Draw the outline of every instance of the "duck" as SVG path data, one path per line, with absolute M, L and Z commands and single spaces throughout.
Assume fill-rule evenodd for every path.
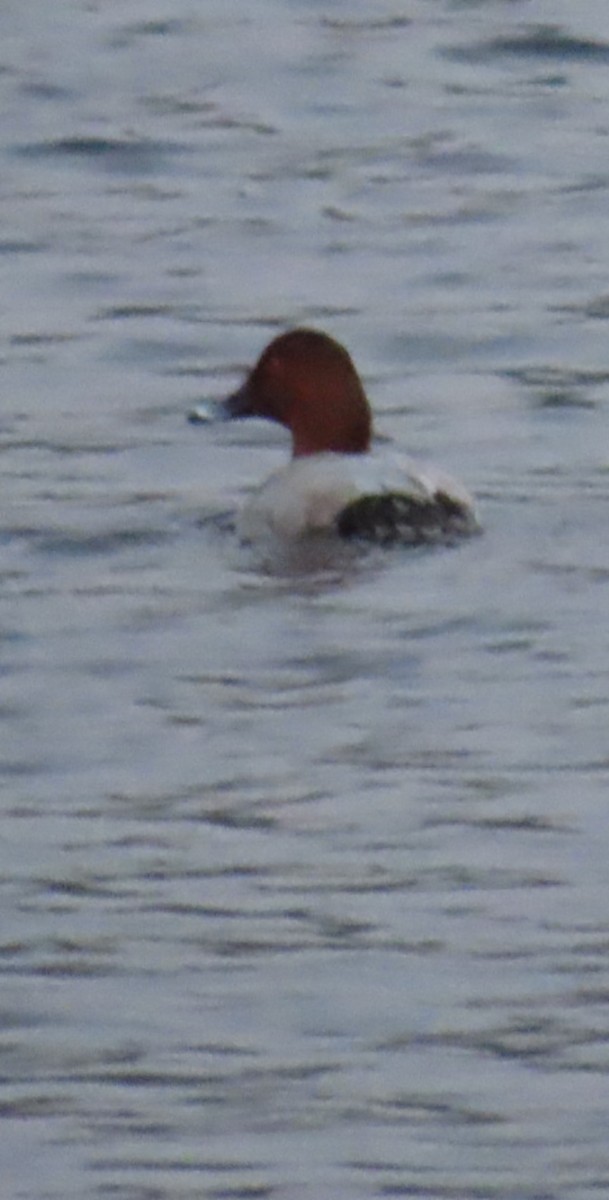
M 385 545 L 417 546 L 432 543 L 452 543 L 481 530 L 472 497 L 461 483 L 433 467 L 422 466 L 405 455 L 374 447 L 372 411 L 362 382 L 347 348 L 327 333 L 311 328 L 294 328 L 275 337 L 265 348 L 240 387 L 223 401 L 219 411 L 223 419 L 264 418 L 284 426 L 292 436 L 292 459 L 260 485 L 246 505 L 239 520 L 239 534 L 245 542 L 269 535 L 292 539 L 323 533 Z M 191 420 L 204 420 L 199 410 L 191 415 Z

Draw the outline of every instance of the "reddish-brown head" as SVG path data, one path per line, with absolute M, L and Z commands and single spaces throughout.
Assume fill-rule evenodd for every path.
M 294 457 L 329 451 L 344 453 L 363 453 L 369 449 L 371 433 L 371 413 L 363 387 L 349 354 L 339 343 L 324 333 L 306 329 L 295 329 L 276 338 L 268 345 L 242 387 L 225 402 L 230 416 L 260 416 L 274 420 L 289 428 L 292 434 Z

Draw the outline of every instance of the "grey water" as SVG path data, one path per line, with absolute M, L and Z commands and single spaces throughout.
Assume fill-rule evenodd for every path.
M 0 646 L 0 1190 L 3 1200 L 347 1199 L 408 1196 L 436 1200 L 594 1200 L 609 1192 L 609 15 L 605 0 L 257 0 L 239 5 L 220 0 L 7 0 L 0 8 L 1 529 Z M 485 535 L 452 550 L 311 554 L 276 561 L 238 543 L 232 517 L 252 487 L 287 458 L 286 433 L 258 422 L 193 429 L 184 418 L 195 403 L 225 394 L 276 331 L 305 322 L 344 340 L 365 377 L 380 436 L 460 476 L 477 496 Z

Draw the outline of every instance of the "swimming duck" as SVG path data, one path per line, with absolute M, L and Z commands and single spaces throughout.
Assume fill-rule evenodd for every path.
M 297 328 L 275 337 L 265 349 L 239 389 L 222 402 L 222 415 L 228 418 L 263 417 L 285 426 L 292 435 L 292 457 L 289 463 L 272 475 L 254 494 L 241 516 L 240 533 L 248 541 L 268 533 L 293 538 L 320 531 L 333 531 L 340 536 L 388 544 L 416 545 L 433 542 L 450 542 L 480 530 L 472 498 L 460 483 L 432 467 L 422 467 L 404 455 L 372 447 L 372 417 L 367 395 L 348 351 L 334 338 L 318 330 Z

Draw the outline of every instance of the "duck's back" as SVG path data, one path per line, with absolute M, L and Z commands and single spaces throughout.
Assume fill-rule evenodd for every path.
M 272 476 L 255 494 L 243 515 L 240 532 L 249 541 L 269 532 L 284 537 L 297 537 L 318 531 L 334 531 L 343 537 L 383 543 L 400 543 L 408 545 L 454 539 L 474 532 L 478 527 L 471 498 L 459 483 L 431 468 L 422 468 L 405 456 L 374 452 L 354 455 L 327 453 L 293 459 L 286 467 Z

